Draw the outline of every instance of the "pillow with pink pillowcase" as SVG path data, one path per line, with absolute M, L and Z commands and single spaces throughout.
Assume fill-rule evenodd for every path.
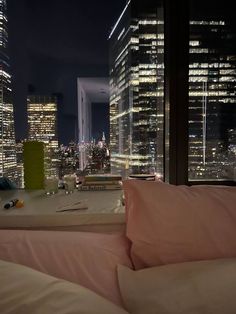
M 118 264 L 126 265 L 128 267 L 132 267 L 132 263 L 129 256 L 130 248 L 130 241 L 122 234 L 109 234 L 67 231 L 41 231 L 19 230 L 0 230 L 0 259 L 10 262 L 21 264 L 55 277 L 79 284 L 89 289 L 106 298 L 119 306 L 123 305 L 121 298 L 119 289 L 116 269 Z
M 156 181 L 126 180 L 123 183 L 125 197 L 127 232 L 126 230 L 127 237 L 132 241 L 131 250 L 131 257 L 136 270 L 137 269 L 173 263 L 231 257 L 236 257 L 236 187 L 218 186 L 176 186 Z

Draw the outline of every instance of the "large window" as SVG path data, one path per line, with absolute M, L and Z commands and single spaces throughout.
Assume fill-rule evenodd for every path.
M 190 0 L 190 9 L 189 74 L 189 119 L 188 123 L 189 127 L 189 181 L 210 181 L 214 180 L 223 181 L 236 179 L 236 44 L 235 13 L 228 0 L 223 2 Z
M 55 99 L 55 107 L 49 116 L 50 110 L 46 108 L 36 109 L 37 101 L 28 102 L 27 116 L 29 131 L 26 138 L 17 137 L 20 141 L 15 145 L 14 125 L 12 103 L 10 97 L 6 97 L 10 91 L 10 79 L 4 45 L 0 43 L 0 56 L 3 64 L 2 79 L 4 91 L 0 105 L 0 174 L 10 178 L 20 187 L 24 186 L 23 144 L 25 140 L 41 140 L 50 146 L 53 151 L 50 168 L 51 174 L 61 177 L 67 174 L 75 173 L 79 176 L 96 172 L 106 172 L 118 173 L 125 177 L 130 174 L 155 173 L 161 180 L 176 184 L 189 184 L 215 182 L 231 183 L 236 181 L 236 23 L 234 11 L 230 0 L 222 2 L 210 0 L 126 0 L 116 13 L 118 18 L 115 23 L 105 47 L 111 51 L 103 73 L 108 78 L 105 87 L 98 84 L 98 80 L 91 85 L 97 86 L 96 94 L 101 98 L 107 92 L 107 101 L 110 89 L 109 110 L 110 134 L 105 135 L 102 129 L 100 138 L 95 140 L 91 137 L 92 131 L 104 118 L 96 114 L 92 123 L 91 114 L 91 97 L 95 94 L 87 81 L 79 77 L 77 89 L 78 99 L 74 99 L 73 117 L 66 113 L 70 125 L 74 125 L 73 138 L 65 144 L 61 139 L 67 128 L 60 122 L 66 120 L 61 109 L 71 102 L 61 95 L 61 88 Z M 36 80 L 44 92 L 44 85 L 37 72 L 31 77 L 38 76 Z M 53 71 L 50 81 L 57 82 L 57 71 Z M 4 37 L 7 33 L 4 24 L 0 36 Z M 68 8 L 65 0 L 60 11 L 63 15 L 62 7 Z M 5 14 L 5 7 L 0 7 L 0 13 Z M 53 92 L 54 83 L 46 90 Z M 107 31 L 111 25 L 104 20 Z M 70 14 L 73 10 L 72 4 L 68 6 Z M 92 58 L 88 57 L 87 64 L 91 63 Z M 83 33 L 89 30 L 89 26 L 84 28 Z M 70 38 L 70 28 L 66 37 Z M 70 95 L 68 91 L 64 90 L 65 95 Z M 78 79 L 74 73 L 74 82 Z M 104 160 L 97 160 L 102 155 Z M 67 69 L 71 74 L 72 67 Z
M 233 184 L 236 179 L 236 26 L 232 4 L 228 1 L 218 3 L 214 1 L 208 1 L 182 0 L 177 2 L 172 0 L 165 0 L 165 7 L 165 134 L 165 181 L 176 184 L 193 184 L 200 183 Z

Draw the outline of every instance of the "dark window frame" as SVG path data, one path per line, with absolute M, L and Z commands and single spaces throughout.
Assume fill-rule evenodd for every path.
M 166 182 L 177 185 L 185 184 L 186 185 L 197 185 L 201 184 L 214 185 L 225 185 L 236 186 L 235 180 L 195 181 L 188 179 L 188 129 L 189 83 L 188 79 L 189 63 L 189 0 L 164 0 L 164 25 L 165 47 L 165 54 L 164 58 L 165 66 L 164 97 L 165 113 L 165 123 L 164 127 L 165 133 L 163 146 L 165 146 L 164 163 L 164 178 Z

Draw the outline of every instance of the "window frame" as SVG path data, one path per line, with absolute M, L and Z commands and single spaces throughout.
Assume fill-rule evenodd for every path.
M 164 47 L 165 80 L 164 85 L 164 104 L 165 108 L 164 141 L 164 180 L 175 185 L 198 185 L 202 184 L 215 185 L 225 185 L 236 186 L 236 180 L 212 180 L 208 181 L 203 180 L 199 181 L 189 180 L 188 175 L 188 163 L 189 141 L 188 127 L 189 111 L 189 28 L 190 13 L 189 10 L 189 0 L 164 0 L 164 36 L 165 40 Z

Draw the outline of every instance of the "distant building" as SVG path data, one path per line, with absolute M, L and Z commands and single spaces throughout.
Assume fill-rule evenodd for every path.
M 0 177 L 5 176 L 14 181 L 17 179 L 16 162 L 15 134 L 14 125 L 13 106 L 12 99 L 11 80 L 11 76 L 9 72 L 9 68 L 8 43 L 8 34 L 7 25 L 8 21 L 6 13 L 6 0 L 0 0 L 0 64 Z
M 109 102 L 109 79 L 105 77 L 81 77 L 77 79 L 78 110 L 78 141 L 80 149 L 80 167 L 82 171 L 85 168 L 87 163 L 87 154 L 85 151 L 86 143 L 90 143 L 92 139 L 92 127 L 93 129 L 92 120 L 92 104 L 108 104 Z
M 103 131 L 102 139 L 96 143 L 91 141 L 90 145 L 87 145 L 87 164 L 85 170 L 86 168 L 87 173 L 91 174 L 102 173 L 110 173 L 110 154 L 108 145 L 107 145 L 104 132 Z
M 79 150 L 78 146 L 75 142 L 71 141 L 68 146 L 60 145 L 59 152 L 59 178 L 63 178 L 64 175 L 77 173 L 80 169 L 79 160 Z
M 58 175 L 58 160 L 57 156 L 58 150 L 58 143 L 57 120 L 57 102 L 56 97 L 50 96 L 39 96 L 33 95 L 28 97 L 27 106 L 28 128 L 28 141 L 36 141 L 45 143 L 45 149 L 46 154 L 45 159 L 47 164 L 45 170 L 48 175 Z
M 17 180 L 16 178 L 15 182 L 18 188 L 24 188 L 24 172 L 23 155 L 23 148 L 24 142 L 22 141 L 20 141 L 16 143 L 16 150 L 17 168 Z
M 236 129 L 236 92 L 235 88 L 236 80 L 236 52 L 235 29 L 226 21 L 220 19 L 216 20 L 197 19 L 190 21 L 190 40 L 189 63 L 189 180 L 210 180 L 215 179 L 219 180 L 232 179 L 229 175 L 228 169 L 234 167 L 231 157 L 230 147 L 236 146 L 236 142 L 233 133 Z

